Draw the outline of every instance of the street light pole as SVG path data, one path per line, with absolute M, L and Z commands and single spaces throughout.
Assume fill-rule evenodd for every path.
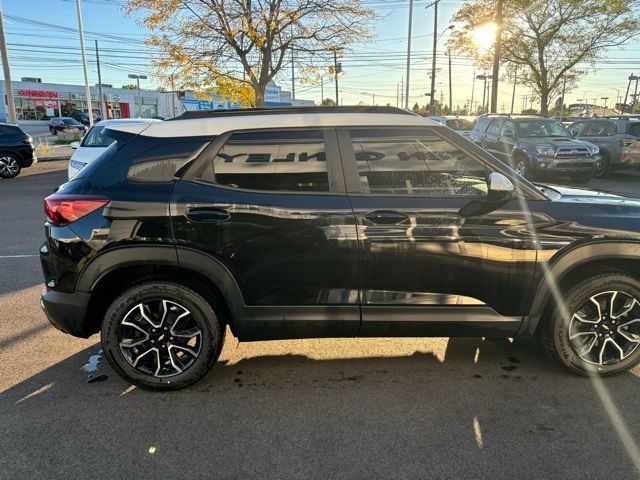
M 503 0 L 497 0 L 496 9 L 497 9 L 496 16 L 496 28 L 494 52 L 492 79 L 491 106 L 490 112 L 497 112 L 498 94 L 499 67 L 501 55 L 501 34 L 503 19 Z
M 607 112 L 607 102 L 609 98 L 610 97 L 601 97 L 601 99 L 605 101 L 604 109 L 604 113 L 606 116 Z
M 141 117 L 140 112 L 141 112 L 142 102 L 140 86 L 139 80 L 142 79 L 147 79 L 147 76 L 145 75 L 129 74 L 127 78 L 136 79 L 138 102 L 136 114 L 139 119 Z
M 413 4 L 413 0 L 410 0 L 409 9 L 409 22 L 408 26 L 407 49 L 406 76 L 406 81 L 405 104 L 404 109 L 408 110 L 409 95 L 410 83 L 410 67 L 411 59 L 410 61 L 411 49 L 412 26 Z
M 17 123 L 14 98 L 11 78 L 9 61 L 5 38 L 2 11 L 0 6 L 0 53 L 2 57 L 3 70 L 5 83 L 5 88 L 7 100 L 8 114 L 8 123 L 14 124 Z
M 93 116 L 91 99 L 91 95 L 88 78 L 87 65 L 85 52 L 82 17 L 80 0 L 76 0 L 77 13 L 78 25 L 80 40 L 81 53 L 83 68 L 85 84 L 86 96 L 86 100 L 88 109 L 89 125 L 91 128 L 93 125 Z
M 453 110 L 452 91 L 452 69 L 451 52 L 449 48 L 448 50 L 448 62 L 449 84 L 449 115 L 453 114 Z
M 511 105 L 511 109 L 510 113 L 512 114 L 514 113 L 515 97 L 516 87 L 518 70 L 517 72 L 517 68 L 514 74 L 514 78 L 512 94 Z
M 639 76 L 635 76 L 635 87 L 633 97 L 633 102 L 631 111 L 631 115 L 636 113 L 637 104 L 637 100 L 638 94 L 637 95 L 638 87 L 638 82 L 640 78 Z
M 438 6 L 439 0 L 435 0 L 433 6 L 434 4 L 434 18 L 433 39 L 432 62 L 431 86 L 430 95 L 430 111 L 432 115 L 435 114 L 435 93 L 436 71 L 436 58 L 437 50 L 438 32 L 437 28 L 438 10 Z

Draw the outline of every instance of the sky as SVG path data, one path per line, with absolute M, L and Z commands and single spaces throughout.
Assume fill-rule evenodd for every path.
M 5 18 L 5 29 L 13 81 L 25 76 L 42 78 L 43 82 L 82 85 L 83 79 L 75 0 L 0 0 Z M 340 97 L 343 104 L 372 103 L 375 93 L 375 103 L 396 105 L 398 86 L 406 76 L 406 60 L 409 0 L 363 0 L 364 4 L 376 9 L 381 16 L 374 26 L 375 39 L 363 45 L 356 45 L 341 59 L 344 73 L 340 81 Z M 149 66 L 152 51 L 143 42 L 148 33 L 136 17 L 127 17 L 121 9 L 119 0 L 82 0 L 82 8 L 90 85 L 98 83 L 94 40 L 99 42 L 102 82 L 116 86 L 134 82 L 126 76 L 130 73 L 149 75 L 149 80 L 141 80 L 141 88 L 154 89 L 161 83 Z M 581 80 L 577 89 L 567 95 L 567 102 L 572 103 L 582 98 L 597 99 L 608 95 L 610 106 L 618 95 L 624 96 L 627 85 L 627 75 L 640 73 L 640 39 L 636 39 L 627 45 L 606 53 L 607 62 Z M 414 0 L 409 104 L 427 104 L 429 99 L 424 94 L 430 90 L 430 80 L 433 19 L 432 0 Z M 475 69 L 470 61 L 453 57 L 452 65 L 453 105 L 461 105 L 471 99 Z M 443 55 L 448 32 L 440 39 L 437 59 L 436 98 L 448 102 L 448 59 Z M 439 10 L 439 32 L 445 31 L 454 12 L 463 4 L 463 0 L 441 0 Z M 321 101 L 321 87 L 296 83 L 296 98 Z M 498 110 L 510 111 L 512 86 L 502 82 L 499 89 Z M 516 112 L 523 106 L 523 96 L 531 94 L 526 88 L 517 87 L 515 99 Z M 278 83 L 284 90 L 291 90 L 290 67 L 278 79 Z M 324 97 L 335 97 L 334 88 L 329 79 L 324 85 Z M 476 81 L 473 101 L 481 100 L 482 88 Z

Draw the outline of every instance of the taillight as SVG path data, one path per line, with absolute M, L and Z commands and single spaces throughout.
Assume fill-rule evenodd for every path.
M 64 226 L 81 218 L 103 206 L 110 202 L 109 198 L 101 196 L 62 194 L 53 194 L 44 199 L 44 207 L 45 213 L 50 221 L 57 226 Z
M 33 143 L 33 140 L 31 136 L 27 135 L 23 140 L 23 144 L 28 145 Z

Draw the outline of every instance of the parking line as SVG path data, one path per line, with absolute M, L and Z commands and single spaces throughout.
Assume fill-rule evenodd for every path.
M 24 255 L 12 255 L 0 256 L 0 259 L 15 258 L 24 258 L 37 257 L 40 255 L 34 254 L 26 254 Z

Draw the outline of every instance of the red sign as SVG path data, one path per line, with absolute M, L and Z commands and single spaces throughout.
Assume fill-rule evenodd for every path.
M 58 98 L 58 92 L 54 91 L 29 90 L 19 90 L 18 93 L 20 96 L 27 97 L 39 97 Z

